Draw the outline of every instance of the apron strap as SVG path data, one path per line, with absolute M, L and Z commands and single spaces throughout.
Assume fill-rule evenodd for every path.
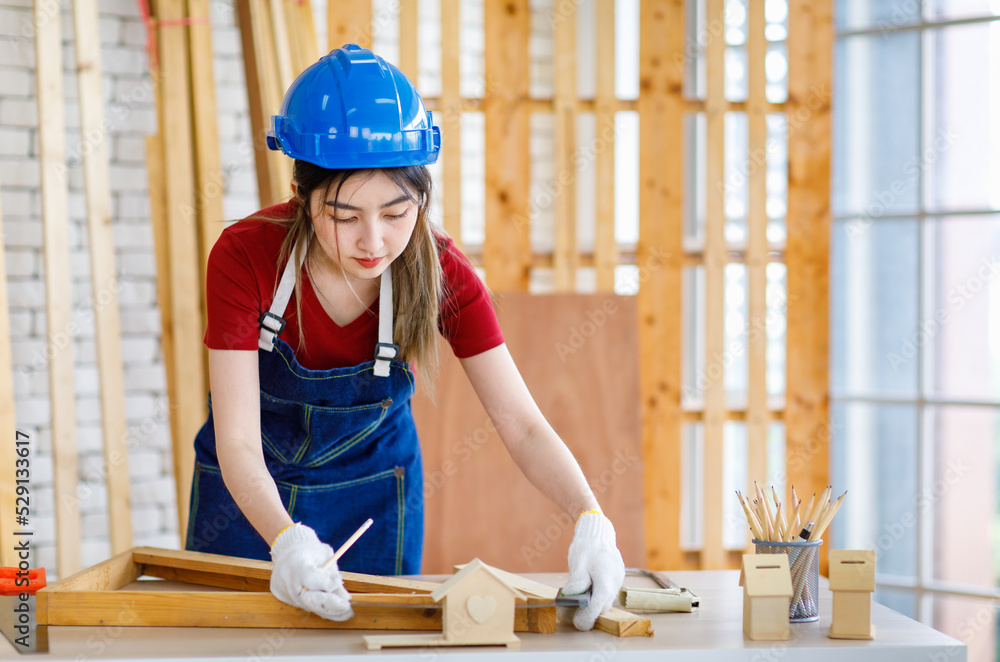
M 262 313 L 258 319 L 260 331 L 258 343 L 259 348 L 269 352 L 273 350 L 274 338 L 284 330 L 286 322 L 283 316 L 294 290 L 296 269 L 301 267 L 302 261 L 297 252 L 293 252 L 286 264 L 269 310 Z M 393 319 L 393 291 L 390 265 L 381 275 L 380 288 L 378 340 L 374 354 L 375 361 L 374 372 L 376 376 L 385 377 L 389 376 L 390 362 L 399 356 L 399 347 L 392 342 Z
M 375 376 L 385 377 L 389 376 L 390 362 L 399 356 L 399 347 L 392 342 L 393 312 L 393 289 L 390 265 L 381 275 L 380 290 L 378 339 L 375 349 L 374 356 L 375 360 L 374 371 Z

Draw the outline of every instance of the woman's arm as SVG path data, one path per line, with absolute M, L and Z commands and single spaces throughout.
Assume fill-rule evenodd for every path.
M 229 350 L 215 350 L 209 349 L 209 364 L 214 424 L 218 457 L 225 484 L 243 513 L 269 546 L 281 530 L 293 523 L 282 503 L 276 486 L 266 467 L 263 455 L 260 428 L 260 401 L 257 351 Z
M 589 509 L 599 509 L 599 505 L 588 484 L 575 458 L 541 413 L 526 386 L 505 344 L 496 347 L 469 358 L 461 359 L 461 363 L 472 385 L 516 464 L 532 484 L 555 504 L 574 517 Z

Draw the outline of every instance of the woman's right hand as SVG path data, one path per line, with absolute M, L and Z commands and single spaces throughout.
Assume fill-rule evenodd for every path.
M 274 563 L 270 581 L 270 590 L 275 597 L 285 603 L 314 613 L 324 618 L 336 621 L 345 621 L 354 616 L 349 598 L 335 560 L 326 568 L 321 567 L 332 558 L 334 552 L 330 546 L 321 542 L 313 529 L 297 522 L 283 530 L 278 536 L 271 547 L 271 556 Z

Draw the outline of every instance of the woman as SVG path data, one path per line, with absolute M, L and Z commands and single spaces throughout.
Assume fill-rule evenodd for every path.
M 427 217 L 432 182 L 425 166 L 436 161 L 441 137 L 414 88 L 401 72 L 367 50 L 350 44 L 320 59 L 294 81 L 268 135 L 268 145 L 295 159 L 290 200 L 225 229 L 209 257 L 207 341 L 212 395 L 209 419 L 198 434 L 187 549 L 274 560 L 270 590 L 283 601 L 337 621 L 353 616 L 339 569 L 379 574 L 418 574 L 423 534 L 422 472 L 419 446 L 409 404 L 415 382 L 410 361 L 431 374 L 436 364 L 436 330 L 447 338 L 515 462 L 530 481 L 564 511 L 579 516 L 569 554 L 569 595 L 592 588 L 591 603 L 576 614 L 576 627 L 590 630 L 598 614 L 611 606 L 625 573 L 611 521 L 604 517 L 576 461 L 539 412 L 506 348 L 486 288 L 451 240 L 432 229 Z M 323 567 L 333 556 L 329 542 L 340 544 L 369 516 L 376 524 L 338 561 Z

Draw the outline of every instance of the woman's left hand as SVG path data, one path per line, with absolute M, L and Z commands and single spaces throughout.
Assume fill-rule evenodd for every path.
M 574 626 L 579 630 L 584 631 L 592 629 L 599 615 L 613 606 L 625 576 L 625 566 L 620 552 L 617 547 L 614 527 L 609 519 L 595 510 L 581 515 L 577 522 L 573 539 L 568 552 L 569 576 L 567 583 L 563 588 L 563 593 L 569 595 L 582 593 L 592 587 L 590 600 L 587 606 L 579 608 L 574 616 Z

